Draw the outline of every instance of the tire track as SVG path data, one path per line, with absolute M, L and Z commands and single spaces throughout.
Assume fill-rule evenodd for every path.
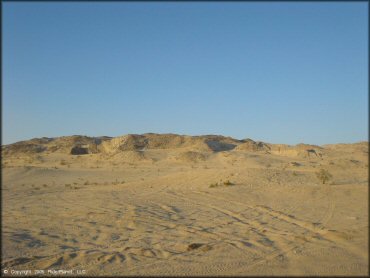
M 269 228 L 264 226 L 257 221 L 249 221 L 245 219 L 238 213 L 233 212 L 225 209 L 221 209 L 218 207 L 210 205 L 206 205 L 203 201 L 202 205 L 206 206 L 225 215 L 226 216 L 235 220 L 251 230 L 258 235 L 263 238 L 267 238 L 271 242 L 279 242 L 279 246 L 275 246 L 275 250 L 269 254 L 263 254 L 263 257 L 257 259 L 254 263 L 250 264 L 247 268 L 249 268 L 260 263 L 263 263 L 284 255 L 294 249 L 298 247 L 293 240 L 288 243 L 284 243 L 285 238 L 285 234 L 276 233 Z M 182 199 L 191 203 L 200 204 L 183 196 L 182 195 Z M 290 236 L 292 237 L 295 235 L 290 232 Z M 256 240 L 254 244 L 258 245 Z M 176 195 L 179 197 L 176 193 L 171 195 Z M 294 244 L 293 246 L 289 246 L 290 244 Z M 274 241 L 270 240 L 274 238 Z M 247 206 L 248 208 L 252 207 Z
M 323 227 L 323 224 L 319 225 L 309 222 L 297 219 L 293 216 L 277 211 L 265 206 L 249 206 L 243 203 L 233 201 L 233 202 L 245 207 L 267 214 L 274 218 L 278 219 L 292 225 L 294 225 L 304 229 L 312 235 L 303 237 L 307 243 L 317 239 L 325 240 L 330 242 L 334 242 L 357 256 L 363 257 L 367 254 L 360 249 L 346 241 L 346 234 L 333 230 L 329 230 Z M 302 247 L 302 244 L 298 245 L 295 244 L 289 247 L 286 245 L 281 247 L 282 253 L 275 252 L 255 263 L 253 265 L 259 264 L 275 258 L 280 255 L 284 255 L 298 247 Z M 329 199 L 329 208 L 321 221 L 326 223 L 332 218 L 335 205 L 330 196 L 330 189 L 328 188 L 325 192 Z M 235 219 L 241 220 L 240 214 L 229 211 L 223 210 L 224 213 Z M 213 199 L 217 199 L 227 203 L 231 201 L 227 199 L 218 197 L 212 195 Z M 254 225 L 255 228 L 258 222 L 252 223 L 246 222 L 244 223 L 248 225 Z M 205 195 L 210 199 L 210 195 L 200 191 L 196 192 Z M 271 230 L 268 230 L 270 237 L 274 238 L 274 233 L 271 233 Z M 184 201 L 192 201 L 183 195 Z M 217 206 L 212 208 L 220 210 Z M 174 195 L 179 195 L 177 194 L 171 193 Z

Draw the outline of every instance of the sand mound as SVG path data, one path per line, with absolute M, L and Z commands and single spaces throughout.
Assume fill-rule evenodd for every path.
M 235 148 L 235 150 L 244 151 L 254 151 L 252 152 L 259 151 L 269 151 L 270 149 L 270 147 L 266 144 L 262 142 L 256 142 L 250 139 L 247 139 L 246 142 L 243 143 L 239 145 Z
M 91 137 L 75 135 L 76 136 L 71 136 L 61 137 L 55 138 L 52 142 L 48 144 L 48 151 L 53 152 L 57 152 L 70 154 L 73 152 L 72 149 L 76 148 L 76 150 L 79 148 L 85 148 L 88 154 L 89 153 L 95 153 L 99 152 L 98 147 L 104 140 L 108 140 L 108 138 L 104 137 Z
M 294 146 L 282 144 L 272 144 L 261 142 L 257 142 L 250 139 L 240 140 L 217 135 L 190 136 L 173 134 L 161 134 L 147 133 L 142 135 L 130 134 L 113 138 L 109 137 L 92 137 L 75 135 L 55 138 L 36 138 L 26 141 L 21 141 L 13 144 L 2 146 L 2 154 L 8 156 L 20 154 L 25 154 L 30 155 L 44 152 L 51 153 L 60 153 L 76 155 L 101 153 L 114 154 L 126 151 L 139 151 L 155 149 L 181 149 L 198 152 L 218 152 L 234 150 L 239 151 L 264 152 L 282 156 L 308 158 L 320 158 L 329 152 L 343 152 L 350 153 L 359 151 L 367 155 L 369 147 L 367 142 L 361 142 L 353 144 L 339 144 L 325 145 L 321 147 L 313 145 L 299 144 Z
M 168 149 L 181 148 L 188 147 L 194 145 L 195 145 L 200 142 L 194 138 L 190 136 L 184 136 L 172 134 L 146 134 L 147 140 L 148 138 L 148 143 L 147 148 L 150 149 Z
M 123 151 L 145 150 L 154 149 L 176 149 L 181 148 L 199 151 L 221 151 L 234 149 L 233 148 L 237 145 L 229 142 L 235 142 L 237 140 L 219 136 L 186 136 L 171 134 L 156 134 L 149 133 L 141 135 L 132 135 L 132 134 L 114 138 L 112 140 L 103 142 L 102 146 L 102 150 L 109 153 Z
M 44 147 L 46 146 L 29 143 L 23 144 L 25 143 L 20 142 L 18 143 L 13 144 L 3 147 L 3 151 L 2 149 L 4 155 L 9 156 L 15 154 L 33 154 L 40 153 L 46 150 L 48 148 Z
M 147 141 L 144 135 L 130 135 L 132 134 L 128 135 L 116 137 L 108 141 L 103 142 L 102 145 L 102 150 L 109 153 L 115 152 L 126 151 L 131 151 L 142 150 L 146 145 Z
M 118 159 L 123 161 L 132 163 L 137 162 L 148 162 L 152 160 L 144 154 L 146 153 L 142 151 L 125 151 L 115 156 L 115 159 Z
M 235 150 L 240 151 L 260 152 L 262 151 L 273 154 L 277 155 L 293 157 L 310 158 L 321 158 L 323 153 L 323 148 L 313 145 L 302 144 L 298 144 L 294 146 L 282 144 L 269 144 L 262 142 L 256 142 L 250 139 L 245 139 L 244 142 L 236 147 Z
M 322 158 L 323 152 L 323 148 L 313 145 L 299 144 L 295 146 L 293 146 L 282 144 L 269 144 L 270 148 L 270 153 L 283 156 L 295 157 L 308 158 Z
M 60 153 L 71 154 L 97 153 L 99 152 L 100 144 L 104 141 L 109 140 L 109 137 L 91 137 L 75 135 L 73 136 L 67 136 L 55 138 L 36 138 L 26 141 L 21 141 L 13 144 L 7 145 L 2 147 L 3 154 L 7 155 L 22 154 L 34 154 L 44 152 L 48 152 L 52 153 L 56 152 Z
M 212 151 L 207 142 L 205 138 L 201 136 L 187 136 L 172 134 L 145 134 L 148 140 L 147 148 L 150 149 L 189 149 L 197 151 Z

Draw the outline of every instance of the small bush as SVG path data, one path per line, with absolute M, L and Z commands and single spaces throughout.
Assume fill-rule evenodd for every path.
M 230 186 L 234 184 L 232 183 L 228 180 L 227 180 L 222 183 L 226 186 Z
M 233 183 L 228 180 L 227 180 L 223 182 L 222 183 L 222 179 L 219 183 L 214 183 L 210 184 L 210 186 L 208 187 L 213 188 L 221 186 L 231 186 L 235 184 Z
M 324 184 L 332 178 L 332 176 L 329 172 L 328 170 L 322 169 L 320 171 L 316 173 L 317 178 L 323 183 L 321 184 Z
M 45 188 L 49 186 L 47 184 L 43 184 L 43 188 L 44 186 Z
M 217 183 L 212 183 L 214 184 L 210 184 L 209 188 L 210 186 L 210 188 L 214 188 L 220 185 Z

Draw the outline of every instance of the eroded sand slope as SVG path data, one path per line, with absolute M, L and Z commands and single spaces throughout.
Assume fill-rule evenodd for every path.
M 368 143 L 327 145 L 322 147 L 302 144 L 295 146 L 277 145 L 219 136 L 191 136 L 144 134 L 112 138 L 108 137 L 92 138 L 79 136 L 35 139 L 3 147 L 2 269 L 85 269 L 88 275 L 337 275 L 368 275 Z M 315 173 L 321 169 L 327 169 L 334 177 L 326 184 L 321 184 Z

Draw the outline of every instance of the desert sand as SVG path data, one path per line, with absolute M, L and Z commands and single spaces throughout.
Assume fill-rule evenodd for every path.
M 368 142 L 317 146 L 300 144 L 294 146 L 256 142 L 250 139 L 241 140 L 220 136 L 187 136 L 171 134 L 144 134 L 94 138 L 82 136 L 34 139 L 2 146 L 2 270 L 85 270 L 87 275 L 212 275 L 265 275 L 368 275 Z M 321 168 L 328 171 L 333 177 L 323 185 L 316 175 Z

